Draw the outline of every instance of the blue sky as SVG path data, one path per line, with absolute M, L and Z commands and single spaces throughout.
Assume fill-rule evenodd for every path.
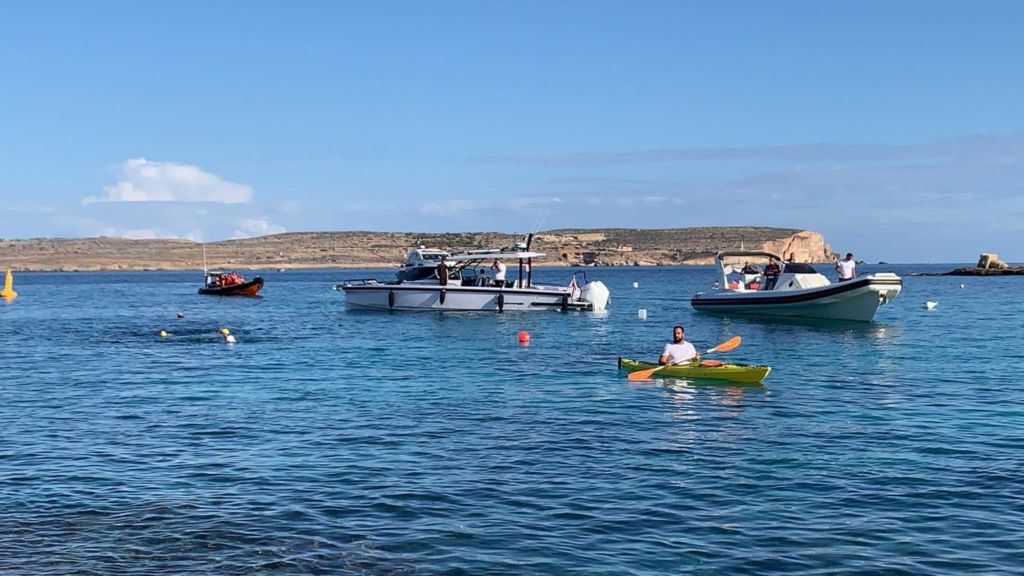
M 65 236 L 183 237 L 205 241 L 286 231 L 352 230 L 524 232 L 536 228 L 768 225 L 821 230 L 836 249 L 870 260 L 955 262 L 972 260 L 983 250 L 1024 261 L 1024 43 L 1024 2 L 387 2 L 175 2 L 6 2 L 0 33 L 0 237 Z

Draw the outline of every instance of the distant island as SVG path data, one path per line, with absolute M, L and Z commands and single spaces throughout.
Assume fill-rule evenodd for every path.
M 792 254 L 801 262 L 830 262 L 836 257 L 820 233 L 806 230 L 762 227 L 702 227 L 666 229 L 563 229 L 536 233 L 532 248 L 549 256 L 540 265 L 587 266 L 648 266 L 711 263 L 716 251 L 744 249 L 769 251 L 784 256 Z M 245 269 L 337 267 L 342 268 L 396 267 L 402 263 L 407 249 L 420 245 L 451 250 L 506 247 L 524 239 L 522 235 L 492 232 L 454 233 L 356 232 L 301 232 L 205 243 L 207 262 L 210 268 L 230 268 Z M 188 240 L 135 240 L 98 236 L 97 238 L 0 240 L 0 267 L 23 271 L 170 270 L 203 268 L 203 244 Z

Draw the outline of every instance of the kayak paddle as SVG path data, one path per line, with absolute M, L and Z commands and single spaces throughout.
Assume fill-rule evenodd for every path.
M 704 354 L 709 354 L 715 352 L 723 352 L 731 350 L 739 346 L 741 342 L 741 336 L 736 336 L 704 352 Z M 628 375 L 628 380 L 646 380 L 653 374 L 658 371 L 674 364 L 667 364 L 657 367 L 633 372 Z

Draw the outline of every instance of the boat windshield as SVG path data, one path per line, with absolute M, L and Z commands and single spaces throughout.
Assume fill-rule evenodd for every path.
M 805 263 L 787 262 L 784 266 L 783 272 L 795 274 L 815 274 L 818 272 L 810 265 Z

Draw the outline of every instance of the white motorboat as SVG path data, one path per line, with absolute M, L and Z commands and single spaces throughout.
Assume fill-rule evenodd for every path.
M 611 298 L 609 291 L 601 281 L 588 280 L 584 273 L 582 286 L 574 273 L 567 285 L 538 284 L 533 282 L 532 267 L 534 261 L 543 258 L 545 254 L 528 250 L 533 235 L 526 242 L 507 248 L 450 253 L 439 249 L 418 248 L 410 250 L 395 280 L 358 279 L 342 281 L 334 288 L 345 293 L 346 305 L 351 308 L 366 309 L 420 311 L 456 311 L 573 310 L 603 311 Z M 518 263 L 517 278 L 498 281 L 482 273 L 494 258 Z M 438 265 L 443 261 L 448 269 L 447 279 L 443 284 L 437 273 Z M 514 269 L 510 264 L 508 271 L 510 276 Z
M 732 251 L 717 253 L 715 261 L 719 268 L 718 278 L 712 290 L 695 294 L 690 302 L 695 310 L 717 313 L 823 319 L 828 320 L 871 321 L 879 307 L 890 302 L 900 294 L 903 279 L 891 272 L 873 273 L 834 284 L 808 264 L 785 262 L 775 254 L 758 251 Z M 748 262 L 775 258 L 782 269 L 773 285 L 760 269 L 748 267 Z M 745 261 L 740 264 L 726 263 L 734 259 Z

